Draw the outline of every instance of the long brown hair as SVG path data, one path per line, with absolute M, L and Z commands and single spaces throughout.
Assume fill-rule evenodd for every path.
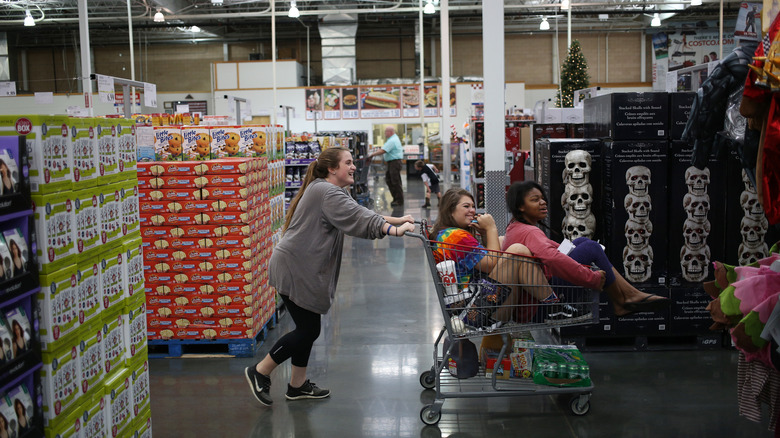
M 311 182 L 318 178 L 327 178 L 329 170 L 338 168 L 341 160 L 342 151 L 350 153 L 349 149 L 342 147 L 331 147 L 322 151 L 317 159 L 308 166 L 306 175 L 298 192 L 294 199 L 293 199 L 287 212 L 282 233 L 286 231 L 290 224 L 297 206 L 307 187 Z
M 469 197 L 473 203 L 474 199 L 470 192 L 461 188 L 450 188 L 442 197 L 439 206 L 438 218 L 433 228 L 430 233 L 431 239 L 435 239 L 439 232 L 447 228 L 460 228 L 452 215 L 456 208 L 460 200 L 464 196 Z M 466 230 L 470 232 L 472 230 Z

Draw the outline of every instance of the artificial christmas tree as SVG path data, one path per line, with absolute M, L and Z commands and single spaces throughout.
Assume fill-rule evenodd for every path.
M 569 108 L 573 107 L 574 97 L 573 95 L 575 90 L 581 89 L 589 87 L 589 76 L 587 72 L 587 63 L 584 57 L 579 41 L 573 40 L 569 49 L 567 57 L 564 62 L 561 71 L 560 83 L 561 85 L 556 95 L 556 106 L 560 108 Z

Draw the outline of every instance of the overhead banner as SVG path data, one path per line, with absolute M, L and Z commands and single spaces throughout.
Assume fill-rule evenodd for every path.
M 439 85 L 425 85 L 423 96 L 424 102 L 420 103 L 419 85 L 405 85 L 401 86 L 339 87 L 305 88 L 306 120 L 328 120 L 365 118 L 370 119 L 383 118 L 420 117 L 419 108 L 423 108 L 425 117 L 437 117 L 441 115 L 442 98 Z M 449 95 L 451 108 L 450 116 L 457 116 L 457 111 L 455 104 L 456 89 L 455 85 L 451 85 Z

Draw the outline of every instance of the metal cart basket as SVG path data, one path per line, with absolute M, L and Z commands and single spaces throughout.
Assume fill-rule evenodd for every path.
M 445 322 L 433 346 L 433 366 L 420 374 L 420 384 L 427 389 L 435 389 L 436 396 L 432 404 L 423 407 L 420 414 L 421 420 L 428 425 L 437 424 L 441 418 L 442 406 L 446 398 L 464 398 L 542 395 L 572 395 L 569 406 L 575 415 L 585 415 L 589 409 L 589 400 L 593 387 L 586 368 L 564 376 L 567 370 L 545 362 L 544 376 L 551 376 L 546 385 L 535 383 L 527 373 L 525 378 L 499 378 L 499 367 L 510 355 L 513 335 L 535 331 L 548 334 L 558 327 L 589 324 L 598 321 L 598 292 L 572 285 L 560 279 L 548 276 L 539 260 L 510 253 L 462 246 L 428 239 L 427 226 L 423 221 L 420 234 L 410 233 L 405 235 L 421 239 L 428 261 L 437 297 Z M 485 362 L 481 361 L 477 376 L 461 379 L 452 376 L 449 369 L 449 359 L 454 356 L 456 342 L 442 342 L 445 334 L 450 341 L 496 335 L 501 335 L 503 345 L 493 365 L 497 369 L 486 377 Z M 569 386 L 577 375 L 587 377 L 578 381 L 581 386 Z M 473 266 L 474 260 L 487 261 L 477 267 Z M 488 274 L 482 273 L 480 269 L 491 268 Z M 523 346 L 535 347 L 533 343 Z

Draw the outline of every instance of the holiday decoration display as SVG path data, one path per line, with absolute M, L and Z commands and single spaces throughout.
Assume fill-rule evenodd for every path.
M 592 167 L 592 157 L 587 151 L 577 149 L 567 153 L 564 160 L 565 164 L 563 172 L 564 193 L 561 198 L 561 204 L 565 212 L 562 224 L 563 236 L 572 241 L 580 237 L 592 238 L 596 230 L 596 220 L 591 210 L 591 206 L 593 202 L 593 189 L 590 183 L 590 175 Z
M 573 107 L 575 90 L 587 88 L 590 86 L 589 81 L 589 76 L 587 72 L 587 63 L 582 52 L 581 46 L 578 40 L 573 40 L 569 49 L 568 54 L 561 68 L 560 87 L 556 95 L 556 106 L 560 108 L 569 108 Z

